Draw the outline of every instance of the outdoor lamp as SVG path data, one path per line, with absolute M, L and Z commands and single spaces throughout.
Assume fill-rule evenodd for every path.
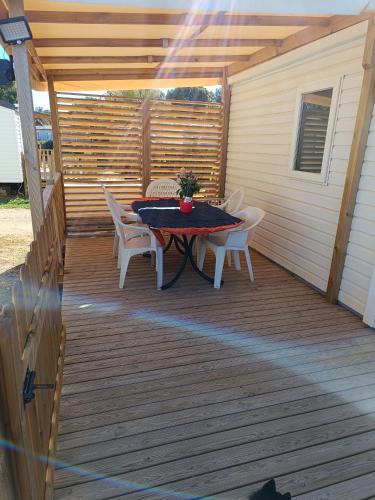
M 20 16 L 2 20 L 0 20 L 0 35 L 2 39 L 5 44 L 15 45 L 19 45 L 26 41 L 32 39 L 32 34 L 28 22 L 24 16 Z

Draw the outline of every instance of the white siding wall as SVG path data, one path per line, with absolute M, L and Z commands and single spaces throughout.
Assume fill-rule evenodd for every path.
M 362 314 L 363 314 L 366 304 L 372 275 L 375 264 L 375 113 L 373 113 L 368 139 L 356 203 L 343 275 L 339 299 L 343 303 Z
M 361 64 L 367 23 L 365 22 L 334 34 L 232 77 L 232 96 L 230 114 L 226 189 L 228 194 L 241 185 L 246 189 L 245 203 L 262 207 L 268 214 L 257 231 L 253 244 L 254 248 L 321 289 L 326 290 L 342 194 L 363 73 Z M 290 177 L 289 169 L 293 137 L 296 100 L 299 87 L 329 78 L 342 78 L 342 82 L 329 165 L 328 185 Z
M 14 110 L 0 106 L 0 183 L 19 183 L 23 182 L 23 177 L 21 160 L 20 137 L 20 127 L 18 115 Z

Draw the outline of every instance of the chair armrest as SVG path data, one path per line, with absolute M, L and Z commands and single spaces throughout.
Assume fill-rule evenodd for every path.
M 149 227 L 145 225 L 129 224 L 124 224 L 125 227 L 131 232 L 137 233 L 137 237 L 139 235 L 150 235 L 151 232 L 153 234 Z
M 139 215 L 131 211 L 127 211 L 123 206 L 120 207 L 121 211 L 121 215 L 128 220 L 130 220 L 136 222 L 141 222 L 141 219 Z M 130 208 L 131 210 L 131 207 Z
M 229 200 L 225 201 L 222 203 L 216 206 L 218 208 L 222 210 L 227 206 L 228 202 L 228 201 Z
M 124 205 L 120 205 L 122 209 L 126 211 L 130 211 L 131 213 L 132 209 L 132 208 L 130 204 L 126 204 Z

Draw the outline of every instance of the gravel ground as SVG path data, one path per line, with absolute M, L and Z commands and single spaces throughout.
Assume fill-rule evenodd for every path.
M 0 304 L 6 302 L 9 298 L 12 284 L 18 275 L 19 269 L 24 260 L 29 248 L 30 243 L 33 239 L 30 210 L 22 208 L 8 209 L 0 209 Z

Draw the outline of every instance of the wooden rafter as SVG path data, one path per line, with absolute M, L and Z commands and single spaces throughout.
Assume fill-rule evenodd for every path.
M 222 74 L 222 68 L 203 68 L 191 67 L 189 68 L 164 68 L 160 69 L 154 68 L 129 68 L 107 69 L 57 69 L 47 70 L 47 76 L 53 76 L 54 81 L 72 81 L 115 80 L 153 79 L 196 78 L 221 78 Z
M 157 69 L 159 69 L 163 67 L 163 63 L 166 62 L 170 62 L 173 56 L 176 56 L 183 46 L 183 42 L 187 40 L 193 40 L 200 34 L 204 32 L 204 30 L 208 27 L 205 25 L 201 25 L 186 39 L 185 40 L 181 39 L 168 50 L 168 54 L 165 60 L 160 62 L 157 67 Z
M 331 302 L 336 302 L 338 298 L 347 251 L 359 184 L 371 120 L 375 102 L 375 27 L 374 20 L 370 19 L 363 59 L 363 65 L 364 71 L 361 91 L 353 137 L 347 170 L 339 218 L 337 228 L 334 248 L 328 283 L 327 294 L 327 299 Z
M 219 47 L 276 47 L 281 45 L 282 39 L 253 38 L 237 39 L 188 39 L 156 38 L 149 39 L 141 38 L 132 38 L 128 39 L 116 38 L 34 38 L 34 46 L 38 48 L 61 47 L 69 48 L 70 47 L 122 47 L 135 48 L 139 47 L 148 48 L 168 48 L 176 46 L 180 48 Z
M 188 25 L 243 26 L 324 26 L 329 25 L 329 17 L 313 16 L 291 16 L 269 15 L 229 14 L 222 13 L 218 14 L 182 14 L 144 13 L 131 13 L 85 12 L 49 11 L 34 11 L 30 10 L 25 13 L 30 23 L 48 23 L 101 24 L 156 25 Z
M 40 74 L 40 78 L 39 79 L 46 82 L 47 78 L 46 73 L 42 63 L 38 55 L 32 42 L 33 41 L 29 41 L 28 44 L 28 50 L 33 64 L 36 68 L 39 74 Z
M 336 32 L 368 19 L 369 15 L 360 15 L 356 16 L 332 16 L 330 23 L 326 26 L 312 26 L 293 34 L 281 40 L 279 46 L 273 47 L 266 47 L 250 55 L 248 62 L 243 63 L 241 62 L 234 63 L 229 66 L 228 74 L 231 76 L 235 74 L 286 53 L 307 44 Z
M 171 62 L 173 56 L 177 56 L 178 52 L 184 47 L 184 43 L 188 41 L 194 40 L 207 29 L 208 25 L 204 24 L 197 27 L 191 35 L 186 39 L 181 39 L 175 44 L 170 48 L 168 55 L 166 59 L 167 62 Z M 196 17 L 196 14 L 191 14 L 187 20 L 187 27 L 192 25 L 191 21 L 192 17 Z M 158 70 L 163 67 L 163 62 L 160 62 L 157 67 Z M 221 12 L 217 14 L 222 14 Z
M 41 56 L 40 60 L 44 64 L 112 64 L 121 63 L 125 64 L 132 63 L 145 63 L 145 64 L 166 62 L 185 63 L 216 62 L 224 62 L 247 61 L 249 60 L 250 55 L 210 55 L 188 56 L 167 56 L 148 55 L 144 56 Z

